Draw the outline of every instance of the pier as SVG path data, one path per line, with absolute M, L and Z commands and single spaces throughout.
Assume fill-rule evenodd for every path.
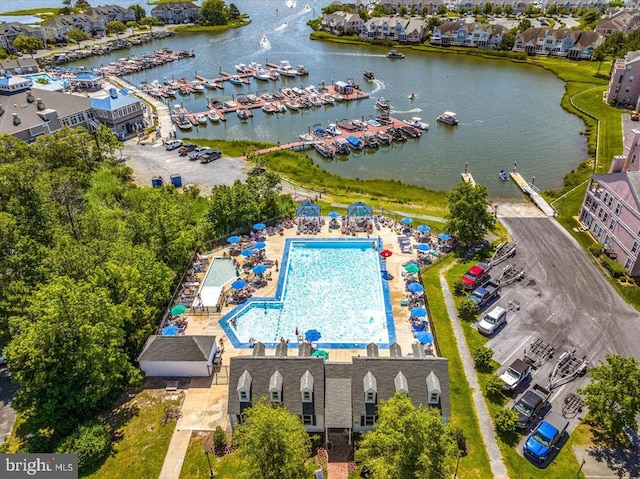
M 468 171 L 468 163 L 465 163 L 465 168 L 461 175 L 463 181 L 470 184 L 475 187 L 476 186 L 476 182 L 472 175 Z
M 539 190 L 533 185 L 526 181 L 519 173 L 514 170 L 510 174 L 511 177 L 516 184 L 547 217 L 556 217 L 556 210 L 539 194 Z

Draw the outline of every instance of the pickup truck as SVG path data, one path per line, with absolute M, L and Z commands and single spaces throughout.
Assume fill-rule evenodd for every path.
M 475 289 L 468 298 L 470 300 L 476 303 L 476 306 L 478 310 L 489 303 L 498 296 L 500 289 L 500 285 L 491 281 L 489 281 L 482 286 Z
M 484 315 L 482 319 L 478 323 L 477 328 L 480 333 L 489 336 L 494 335 L 499 328 L 506 324 L 507 311 L 503 308 L 499 306 L 495 306 L 494 308 Z
M 533 431 L 530 436 L 526 439 L 523 447 L 525 456 L 539 464 L 546 461 L 551 451 L 563 435 L 568 426 L 568 421 L 559 414 L 552 410 L 547 416 Z
M 525 379 L 530 376 L 533 367 L 520 359 L 516 359 L 499 378 L 505 382 L 505 386 L 503 386 L 503 393 L 512 394 Z
M 520 400 L 516 402 L 512 409 L 518 413 L 519 417 L 518 424 L 520 428 L 525 429 L 529 426 L 538 413 L 545 407 L 551 394 L 551 392 L 538 384 L 534 384 L 531 388 L 524 393 Z
M 464 283 L 466 288 L 470 290 L 476 289 L 479 286 L 487 279 L 490 269 L 490 265 L 485 263 L 478 263 L 471 268 L 461 277 L 461 281 Z

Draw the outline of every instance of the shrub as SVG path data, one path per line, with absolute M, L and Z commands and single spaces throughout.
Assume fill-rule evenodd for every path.
M 502 398 L 502 389 L 505 385 L 504 381 L 495 375 L 491 375 L 488 379 L 485 385 L 485 395 L 490 398 Z
M 28 437 L 23 443 L 22 443 L 18 452 L 23 454 L 34 453 L 44 453 L 51 452 L 52 447 L 52 443 L 51 439 L 48 435 L 38 432 Z
M 468 322 L 472 322 L 476 319 L 477 313 L 477 305 L 472 301 L 467 299 L 462 301 L 458 307 L 458 313 L 461 320 Z
M 57 453 L 71 453 L 78 454 L 78 467 L 80 471 L 86 470 L 94 466 L 109 453 L 111 445 L 111 436 L 108 428 L 105 424 L 95 421 L 90 421 L 79 426 L 66 437 L 60 443 L 56 449 Z
M 463 457 L 467 455 L 467 442 L 466 437 L 462 428 L 457 426 L 450 426 L 450 434 L 453 440 L 457 447 L 459 457 Z
M 472 351 L 472 355 L 474 362 L 475 368 L 480 371 L 486 371 L 490 366 L 493 354 L 493 349 L 483 346 L 479 346 Z
M 611 275 L 616 279 L 623 278 L 627 273 L 625 268 L 614 260 L 610 258 L 604 256 L 600 258 L 604 267 L 608 270 Z
M 466 289 L 465 284 L 462 280 L 456 280 L 454 284 L 454 286 L 453 291 L 455 296 L 461 297 L 466 293 Z
M 217 426 L 214 432 L 213 437 L 214 447 L 216 455 L 222 455 L 227 447 L 227 437 L 225 432 L 221 426 Z
M 590 246 L 589 245 L 589 250 L 594 256 L 599 257 L 603 252 L 604 248 L 602 244 L 597 243 Z
M 516 433 L 518 426 L 518 414 L 514 410 L 502 408 L 503 409 L 498 410 L 494 416 L 495 424 L 496 428 L 498 432 L 507 433 Z

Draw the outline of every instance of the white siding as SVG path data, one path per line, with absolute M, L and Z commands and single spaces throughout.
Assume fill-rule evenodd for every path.
M 180 377 L 203 376 L 209 376 L 211 372 L 211 365 L 209 365 L 204 361 L 140 361 L 140 368 L 145 372 L 147 376 L 173 376 Z

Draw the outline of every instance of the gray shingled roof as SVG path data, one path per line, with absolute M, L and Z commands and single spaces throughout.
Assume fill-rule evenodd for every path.
M 351 390 L 351 379 L 339 378 L 327 378 L 326 383 L 326 394 L 327 402 L 325 412 L 325 426 L 328 428 L 347 428 L 352 427 L 352 418 L 351 414 L 352 408 L 351 399 L 352 395 Z
M 197 336 L 193 335 L 179 336 L 171 336 L 153 335 L 148 338 L 140 355 L 137 361 L 208 361 L 216 342 L 216 336 Z
M 300 392 L 307 390 L 313 391 L 314 383 L 314 379 L 312 374 L 307 370 L 300 380 Z

